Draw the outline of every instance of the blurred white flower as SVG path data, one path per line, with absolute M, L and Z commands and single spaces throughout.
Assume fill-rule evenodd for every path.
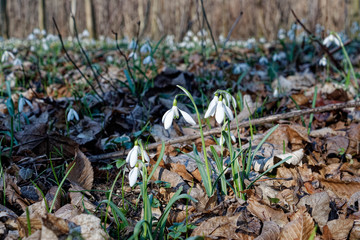
M 114 59 L 111 55 L 108 55 L 106 58 L 106 62 L 111 63 L 115 60 Z
M 15 58 L 14 62 L 13 60 L 13 65 L 16 66 L 22 66 L 22 62 L 19 58 Z
M 333 43 L 338 46 L 340 46 L 340 43 L 338 39 L 332 34 L 331 34 L 323 40 L 323 44 L 327 47 L 330 47 Z
M 201 29 L 203 30 L 200 30 L 197 34 L 198 37 L 207 36 L 207 31 L 205 29 Z
M 137 181 L 140 171 L 141 172 L 138 167 L 134 167 L 134 168 L 130 170 L 129 175 L 129 183 L 130 187 L 134 186 Z
M 18 110 L 19 112 L 23 112 L 23 109 L 26 103 L 30 108 L 33 108 L 33 106 L 31 102 L 29 100 L 22 96 L 21 95 L 18 103 Z
M 193 37 L 193 42 L 199 42 L 199 38 L 196 36 Z
M 224 135 L 221 135 L 221 137 L 217 139 L 219 143 L 220 147 L 221 146 L 226 142 L 225 139 Z M 233 142 L 236 142 L 236 139 L 233 133 L 231 131 L 230 133 L 230 137 Z
M 262 65 L 267 65 L 268 63 L 268 59 L 264 56 L 262 56 L 259 60 L 259 64 Z
M 241 72 L 245 72 L 249 70 L 250 68 L 248 64 L 246 63 L 242 63 L 238 64 L 235 64 L 234 68 L 233 69 L 233 74 L 240 74 Z
M 42 47 L 44 51 L 48 51 L 49 50 L 49 46 L 44 42 L 42 43 Z
M 327 64 L 327 60 L 325 56 L 323 57 L 319 60 L 319 65 L 322 66 L 326 66 Z
M 44 30 L 41 30 L 41 35 L 45 36 L 46 34 L 46 30 L 42 29 Z
M 88 31 L 88 30 L 85 29 L 81 34 L 82 35 L 80 37 L 84 38 L 88 38 L 90 35 Z
M 280 28 L 278 32 L 278 38 L 281 40 L 285 39 L 286 33 L 286 31 L 284 29 Z
M 273 61 L 280 61 L 284 59 L 286 59 L 286 55 L 285 52 L 281 52 L 279 53 L 275 53 L 272 58 Z
M 185 121 L 192 125 L 196 125 L 196 123 L 188 113 L 179 109 L 177 106 L 177 102 L 175 98 L 173 104 L 172 108 L 165 112 L 165 113 L 162 118 L 162 122 L 164 125 L 164 127 L 166 130 L 170 128 L 172 124 L 174 118 L 178 119 L 179 117 L 179 110 L 181 114 L 184 117 Z
M 131 52 L 128 57 L 129 59 L 132 58 L 135 60 L 137 60 L 137 56 L 136 52 Z
M 126 163 L 128 163 L 132 168 L 136 166 L 138 159 L 139 156 L 141 156 L 141 149 L 138 145 L 136 141 L 135 143 L 135 146 L 130 150 L 126 158 Z M 148 164 L 150 161 L 149 157 L 145 150 L 144 149 L 142 152 L 144 159 Z
M 15 57 L 12 52 L 5 50 L 2 55 L 1 60 L 1 62 L 9 62 L 7 61 L 11 60 L 15 59 Z
M 263 44 L 266 43 L 266 39 L 263 37 L 262 36 L 259 40 L 259 42 Z
M 187 30 L 186 36 L 191 38 L 192 36 L 193 38 L 194 34 L 190 29 L 188 32 Z
M 152 52 L 151 51 L 151 45 L 150 47 L 149 43 L 146 43 L 142 45 L 140 49 L 140 52 L 144 54 Z
M 27 39 L 31 41 L 35 40 L 36 38 L 36 36 L 32 33 L 28 35 Z
M 128 48 L 128 49 L 132 50 L 137 48 L 137 44 L 135 40 L 133 40 L 129 43 Z
M 77 112 L 72 108 L 70 108 L 67 115 L 67 121 L 69 122 L 75 119 L 77 120 L 75 121 L 79 121 L 79 116 Z
M 144 65 L 151 64 L 155 64 L 156 63 L 155 59 L 151 56 L 150 55 L 148 56 L 145 58 L 144 57 L 143 63 Z
M 191 39 L 187 36 L 186 35 L 183 39 L 184 42 L 189 42 L 190 40 Z
M 34 28 L 33 30 L 33 34 L 38 35 L 41 33 L 40 29 L 38 28 Z

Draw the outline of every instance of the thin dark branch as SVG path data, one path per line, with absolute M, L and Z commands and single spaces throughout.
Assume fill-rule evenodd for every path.
M 94 87 L 84 74 L 76 64 L 72 58 L 70 56 L 68 52 L 65 47 L 62 37 L 61 33 L 60 32 L 54 17 L 52 18 L 54 23 L 54 24 L 57 31 L 60 42 L 61 42 L 62 48 L 66 55 L 69 60 L 78 71 L 85 80 L 90 86 L 91 88 L 98 97 L 104 102 L 106 102 L 105 101 L 102 96 L 98 93 Z
M 77 28 L 76 21 L 74 15 L 71 15 L 71 17 L 73 20 L 74 29 L 74 33 L 81 51 L 85 57 L 86 60 L 88 65 L 91 70 L 98 85 L 103 96 L 105 94 L 103 90 L 97 74 L 94 70 L 91 62 L 88 56 L 83 48 L 79 38 Z
M 356 107 L 360 107 L 360 101 L 351 101 L 347 102 L 335 104 L 331 104 L 324 106 L 309 109 L 297 110 L 290 112 L 279 114 L 273 115 L 251 120 L 253 121 L 244 121 L 239 124 L 239 128 L 249 127 L 251 122 L 252 126 L 259 125 L 266 123 L 272 123 L 284 119 L 301 116 L 313 113 L 317 113 L 331 111 L 348 108 Z M 100 160 L 126 156 L 129 150 L 125 151 L 120 151 L 98 155 L 90 156 L 89 159 L 94 162 Z M 183 136 L 169 140 L 164 143 L 167 145 L 169 144 L 182 143 L 200 138 L 200 134 L 189 135 Z M 204 136 L 208 136 L 217 134 L 221 134 L 222 128 L 218 127 L 204 132 Z M 157 142 L 148 145 L 146 149 L 151 150 L 156 149 L 162 142 Z M 237 129 L 236 123 L 232 123 L 229 129 L 233 130 Z
M 344 72 L 344 70 L 343 68 L 333 56 L 332 54 L 324 44 L 317 38 L 315 36 L 310 30 L 306 28 L 306 27 L 300 20 L 296 15 L 292 8 L 291 11 L 296 20 L 302 27 L 311 37 L 316 43 L 318 43 L 322 50 L 328 55 L 330 59 L 335 65 L 335 66 L 343 72 Z
M 227 43 L 230 39 L 231 35 L 234 30 L 236 26 L 239 22 L 243 14 L 242 10 L 239 15 L 231 27 L 225 40 L 223 44 L 222 52 L 221 53 L 220 58 L 223 55 L 225 47 Z

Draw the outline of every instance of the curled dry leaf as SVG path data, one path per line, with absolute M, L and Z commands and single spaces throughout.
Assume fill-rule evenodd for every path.
M 354 220 L 354 224 L 352 229 L 350 235 L 349 239 L 352 240 L 360 239 L 360 220 Z
M 93 240 L 104 239 L 108 239 L 109 237 L 108 236 L 102 228 L 100 223 L 100 219 L 97 217 L 93 215 L 83 214 L 81 214 L 76 216 L 70 220 L 81 227 L 81 234 L 83 238 L 84 239 Z
M 263 223 L 263 227 L 262 230 L 261 235 L 254 239 L 256 240 L 277 240 L 280 233 L 280 228 L 275 222 L 271 221 L 266 221 Z
M 292 220 L 292 221 L 285 225 L 281 232 L 279 239 L 282 240 L 308 240 L 314 228 L 314 223 L 309 213 L 306 212 L 306 208 L 303 208 L 297 212 Z
M 85 189 L 89 190 L 91 189 L 93 185 L 94 175 L 93 169 L 90 162 L 86 156 L 79 150 L 77 150 L 75 155 L 75 159 L 72 163 L 71 162 L 67 168 L 66 172 L 68 172 L 73 165 L 75 164 L 70 173 L 68 174 L 67 179 L 71 182 L 80 186 Z
M 327 192 L 318 192 L 320 193 L 315 193 L 311 195 L 308 195 L 302 198 L 298 204 L 298 208 L 302 207 L 309 206 L 312 210 L 311 214 L 314 219 L 321 228 L 326 225 L 326 224 L 328 220 L 330 211 L 331 211 L 330 206 L 330 198 Z
M 326 139 L 326 145 L 327 153 L 327 157 L 331 157 L 331 155 L 333 155 L 337 156 L 341 151 L 345 151 L 348 149 L 349 143 L 349 139 L 345 136 L 333 136 L 335 137 L 330 137 Z
M 18 227 L 19 234 L 21 238 L 23 238 L 29 236 L 28 227 L 28 223 L 26 215 L 25 217 L 20 217 L 17 219 Z M 30 219 L 31 232 L 34 232 L 41 229 L 42 227 L 42 222 L 40 218 L 36 217 Z
M 331 233 L 333 239 L 337 240 L 338 239 L 346 239 L 349 234 L 350 231 L 353 226 L 354 219 L 335 219 L 335 220 L 329 221 L 327 224 L 328 227 Z
M 275 160 L 274 158 L 275 163 L 279 162 L 284 159 L 288 157 L 292 157 L 290 159 L 286 161 L 287 164 L 291 164 L 291 165 L 295 166 L 299 165 L 302 166 L 302 162 L 301 161 L 304 156 L 304 150 L 302 149 L 300 149 L 291 153 L 288 153 L 275 156 Z
M 360 133 L 360 124 L 351 124 L 350 127 L 347 132 L 348 134 L 349 142 L 349 146 L 346 152 L 348 154 L 354 155 L 358 155 L 360 151 L 359 149 Z
M 320 179 L 321 184 L 326 188 L 331 190 L 333 192 L 340 198 L 344 199 L 348 199 L 355 193 L 359 191 L 360 191 L 360 183 L 358 182 L 347 182 L 339 180 L 333 179 Z
M 62 235 L 68 234 L 69 232 L 69 228 L 68 224 L 65 219 L 59 218 L 57 217 L 52 214 L 49 214 L 49 213 L 44 217 L 46 218 L 42 218 L 42 222 L 45 227 L 49 229 L 58 237 L 59 237 Z
M 203 222 L 192 232 L 191 236 L 204 236 L 208 238 L 216 238 L 235 239 L 239 239 L 243 240 L 248 239 L 254 239 L 254 237 L 237 231 L 238 227 L 237 225 L 237 221 L 241 213 L 237 213 L 236 215 L 230 217 L 226 216 L 219 216 L 211 218 Z
M 330 136 L 336 136 L 337 134 L 338 133 L 331 128 L 327 127 L 323 128 L 314 130 L 311 131 L 309 135 L 314 138 L 318 137 L 322 138 Z
M 265 221 L 273 221 L 281 227 L 282 227 L 289 222 L 288 221 L 286 214 L 281 210 L 277 210 L 270 207 L 264 204 L 263 204 L 254 198 L 253 197 L 249 199 L 248 200 L 249 206 L 248 204 L 247 208 L 253 215 L 257 216 L 260 220 Z
M 57 189 L 58 191 L 58 186 L 52 186 L 48 192 L 46 193 L 45 198 L 47 202 L 49 207 L 53 204 L 53 201 L 55 201 L 53 209 L 54 211 L 58 210 L 61 206 L 61 194 L 56 195 Z M 56 197 L 56 199 L 55 200 L 55 195 Z
M 61 218 L 67 220 L 69 220 L 74 217 L 80 214 L 81 213 L 79 209 L 75 206 L 71 204 L 66 204 L 57 210 L 54 214 L 56 217 Z
M 93 213 L 96 209 L 96 206 L 92 203 L 89 200 L 82 192 L 77 192 L 80 191 L 76 188 L 70 188 L 69 191 L 70 191 L 70 195 L 71 203 L 72 205 L 77 207 L 81 212 L 84 212 L 85 210 L 84 208 Z

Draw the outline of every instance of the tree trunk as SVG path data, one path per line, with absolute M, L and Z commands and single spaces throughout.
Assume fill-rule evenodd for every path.
M 46 32 L 46 9 L 45 0 L 39 0 L 38 3 L 38 19 L 39 29 L 41 30 L 45 30 Z
M 154 40 L 158 40 L 159 38 L 159 30 L 157 22 L 159 6 L 159 0 L 153 0 L 152 3 L 151 9 L 152 14 L 151 19 L 151 35 Z
M 85 5 L 86 19 L 86 23 L 87 29 L 89 32 L 90 38 L 97 39 L 95 15 L 94 12 L 94 8 L 93 1 L 91 0 L 85 0 Z
M 0 23 L 1 31 L 1 35 L 4 39 L 8 39 L 9 37 L 9 23 L 6 6 L 7 1 L 5 0 L 0 0 L 0 13 L 1 25 Z
M 71 10 L 69 20 L 69 26 L 70 34 L 73 35 L 75 34 L 74 27 L 74 21 L 72 17 L 73 15 L 76 20 L 76 9 L 77 1 L 75 0 L 71 0 Z

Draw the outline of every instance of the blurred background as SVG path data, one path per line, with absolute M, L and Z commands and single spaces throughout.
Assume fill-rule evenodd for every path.
M 0 0 L 1 24 L 1 36 L 6 39 L 11 37 L 26 38 L 35 28 L 44 29 L 49 33 L 56 34 L 52 20 L 53 16 L 59 25 L 61 33 L 66 36 L 73 34 L 73 26 L 70 16 L 74 12 L 79 33 L 87 28 L 91 37 L 108 36 L 113 37 L 112 30 L 116 32 L 122 37 L 126 36 L 131 38 L 135 36 L 138 28 L 137 22 L 142 22 L 139 29 L 141 37 L 147 37 L 156 40 L 165 35 L 174 35 L 176 40 L 181 40 L 189 29 L 196 32 L 205 27 L 202 20 L 201 4 L 200 0 L 82 0 L 59 0 L 55 1 L 37 0 Z M 243 17 L 232 34 L 232 39 L 246 39 L 254 37 L 258 38 L 263 37 L 269 40 L 275 39 L 280 28 L 288 29 L 296 21 L 289 10 L 293 9 L 299 18 L 303 20 L 308 28 L 315 32 L 317 24 L 323 26 L 323 30 L 344 31 L 349 34 L 353 22 L 359 22 L 359 0 L 235 0 L 204 0 L 205 9 L 215 37 L 217 38 L 221 35 L 226 36 L 233 23 L 242 11 Z

